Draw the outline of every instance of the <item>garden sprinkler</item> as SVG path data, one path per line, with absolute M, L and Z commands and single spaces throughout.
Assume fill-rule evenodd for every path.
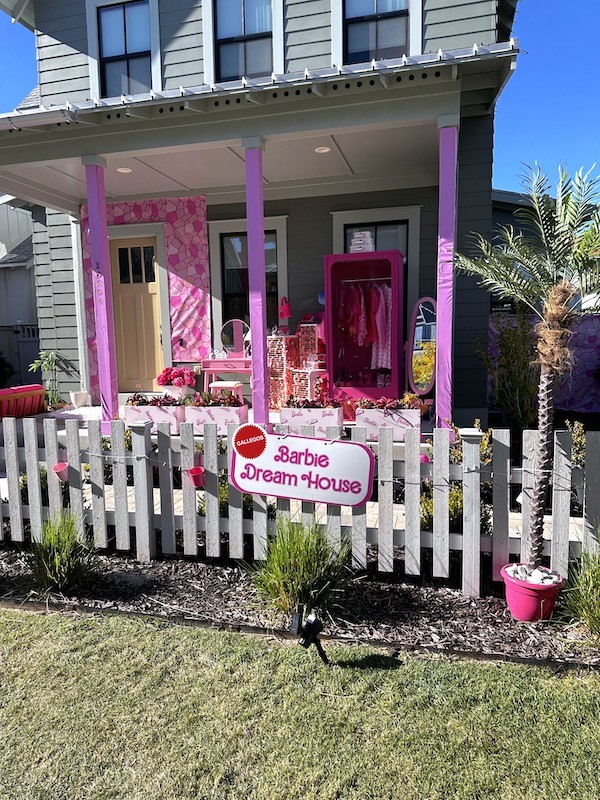
M 324 625 L 318 618 L 314 612 L 307 616 L 303 627 L 300 630 L 301 637 L 298 643 L 307 650 L 311 644 L 314 644 L 320 657 L 324 664 L 329 665 L 329 661 L 322 645 L 319 639 L 319 634 L 323 631 Z

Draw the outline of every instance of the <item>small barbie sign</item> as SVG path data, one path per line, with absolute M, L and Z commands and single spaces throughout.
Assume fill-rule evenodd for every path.
M 369 448 L 361 443 L 324 440 L 297 436 L 268 434 L 259 425 L 247 424 L 239 427 L 234 436 L 230 481 L 240 492 L 347 506 L 357 506 L 366 502 L 371 496 L 375 458 Z

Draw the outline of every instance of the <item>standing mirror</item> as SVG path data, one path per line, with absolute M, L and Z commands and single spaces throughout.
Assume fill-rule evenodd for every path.
M 423 396 L 429 393 L 433 387 L 435 379 L 436 345 L 436 303 L 434 299 L 429 297 L 423 297 L 417 303 L 413 312 L 409 329 L 409 340 L 407 366 L 409 384 L 413 392 L 419 396 Z
M 249 326 L 245 321 L 238 319 L 234 319 L 224 323 L 221 330 L 221 341 L 223 346 L 230 356 L 237 355 L 244 356 L 249 352 L 250 330 Z

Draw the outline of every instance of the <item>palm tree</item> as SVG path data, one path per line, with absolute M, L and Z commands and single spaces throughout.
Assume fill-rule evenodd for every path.
M 526 176 L 524 184 L 529 200 L 528 205 L 515 213 L 523 222 L 525 232 L 516 233 L 512 226 L 502 227 L 495 244 L 475 234 L 475 258 L 460 254 L 455 255 L 455 266 L 460 270 L 479 279 L 479 284 L 503 298 L 514 299 L 528 308 L 539 319 L 534 329 L 539 366 L 537 456 L 531 509 L 527 564 L 530 571 L 540 564 L 543 545 L 543 514 L 552 463 L 553 386 L 556 379 L 572 367 L 572 356 L 570 345 L 571 330 L 574 320 L 583 314 L 598 313 L 600 308 L 600 216 L 597 203 L 600 179 L 580 170 L 572 178 L 559 167 L 556 200 L 551 197 L 548 177 L 537 167 Z

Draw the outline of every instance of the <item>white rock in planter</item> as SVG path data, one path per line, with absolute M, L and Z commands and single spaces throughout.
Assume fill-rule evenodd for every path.
M 506 573 L 511 577 L 529 583 L 539 585 L 546 585 L 558 583 L 562 580 L 561 576 L 555 571 L 542 568 L 534 568 L 531 572 L 525 564 L 514 564 L 506 568 Z

